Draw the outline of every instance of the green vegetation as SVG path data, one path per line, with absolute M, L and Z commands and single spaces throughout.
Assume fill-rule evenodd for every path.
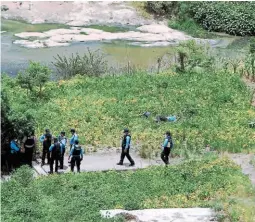
M 48 82 L 43 90 L 48 93 L 44 100 L 34 100 L 26 96 L 26 91 L 16 84 L 16 80 L 6 76 L 2 77 L 2 86 L 7 92 L 10 99 L 11 107 L 17 112 L 29 113 L 34 116 L 38 124 L 37 135 L 42 133 L 47 126 L 56 134 L 62 129 L 66 131 L 71 127 L 77 129 L 82 143 L 96 145 L 119 146 L 119 137 L 123 127 L 129 127 L 132 133 L 134 145 L 141 144 L 141 150 L 145 150 L 149 153 L 157 152 L 164 132 L 169 129 L 173 132 L 175 143 L 175 153 L 201 151 L 208 143 L 215 149 L 237 152 L 254 149 L 253 143 L 254 133 L 253 129 L 248 127 L 248 123 L 254 116 L 255 110 L 250 106 L 251 93 L 240 79 L 238 75 L 227 72 L 220 71 L 216 73 L 208 71 L 204 73 L 197 72 L 191 72 L 179 74 L 169 71 L 155 75 L 151 75 L 143 73 L 139 73 L 132 75 L 124 75 L 116 77 L 109 76 L 101 77 L 87 77 L 78 76 L 68 81 Z M 175 123 L 168 123 L 156 124 L 153 119 L 145 119 L 138 116 L 146 110 L 150 111 L 153 117 L 160 114 L 166 115 L 175 114 L 181 118 Z
M 47 66 L 43 66 L 39 64 L 41 63 L 30 61 L 29 67 L 27 69 L 24 73 L 20 72 L 18 73 L 17 78 L 17 82 L 20 86 L 22 88 L 27 89 L 27 95 L 30 90 L 30 93 L 34 93 L 41 98 L 42 98 L 42 89 L 45 85 L 50 79 L 51 71 Z M 36 87 L 40 89 L 39 90 L 38 92 L 35 92 L 35 90 Z
M 185 32 L 189 35 L 199 38 L 215 38 L 218 36 L 204 29 L 202 29 L 204 28 L 193 20 L 195 19 L 188 18 L 184 20 L 179 20 L 173 19 L 168 21 L 168 26 L 171 28 Z
M 69 26 L 62 24 L 50 24 L 52 23 L 46 24 L 48 23 L 42 24 L 29 24 L 25 22 L 12 20 L 1 19 L 1 31 L 5 31 L 14 33 L 23 32 L 41 32 L 48 31 L 52 29 L 63 28 L 68 28 Z
M 255 32 L 255 9 L 254 11 L 255 3 L 253 2 L 227 2 L 223 1 L 213 2 L 205 2 L 201 1 L 195 2 L 173 2 L 146 2 L 145 8 L 149 11 L 161 16 L 163 15 L 167 17 L 171 20 L 169 24 L 172 28 L 177 28 L 183 31 L 185 31 L 198 37 L 203 37 L 205 33 L 194 22 L 195 21 L 202 27 L 206 30 L 210 31 L 223 32 L 233 35 L 248 36 L 254 36 Z M 194 28 L 198 28 L 198 31 L 191 30 Z
M 179 165 L 168 167 L 151 167 L 146 169 L 119 173 L 115 171 L 104 173 L 100 172 L 82 173 L 78 175 L 70 174 L 42 177 L 35 180 L 31 180 L 31 171 L 26 166 L 19 169 L 11 180 L 2 184 L 1 189 L 1 200 L 2 206 L 1 219 L 7 222 L 20 221 L 114 221 L 114 219 L 104 219 L 100 217 L 99 211 L 103 209 L 123 209 L 130 210 L 151 208 L 186 207 L 212 207 L 216 210 L 218 210 L 219 218 L 224 218 L 228 221 L 239 221 L 252 222 L 255 218 L 255 206 L 253 198 L 255 194 L 254 190 L 247 176 L 243 175 L 240 168 L 228 159 L 220 159 L 211 155 L 199 160 L 193 160 L 187 161 Z M 246 201 L 242 200 L 246 197 Z

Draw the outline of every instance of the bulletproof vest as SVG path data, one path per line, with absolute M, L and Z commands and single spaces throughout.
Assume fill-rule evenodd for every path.
M 44 137 L 45 135 L 45 140 L 43 142 L 43 147 L 44 149 L 48 149 L 51 145 L 51 143 L 52 135 L 50 134 L 45 134 Z
M 168 144 L 170 144 L 170 147 L 171 149 L 173 146 L 173 144 L 171 136 L 167 136 L 168 142 Z M 168 148 L 169 146 L 169 145 L 167 145 Z
M 126 144 L 126 137 L 129 136 L 130 138 L 130 143 L 131 141 L 131 135 L 126 135 L 123 137 L 122 144 L 122 148 L 125 148 Z M 130 144 L 129 143 L 129 145 L 130 145 Z
M 73 154 L 71 155 L 75 156 L 79 156 L 81 153 L 81 146 L 77 145 L 74 145 L 74 147 Z
M 54 149 L 53 147 L 52 153 L 53 155 L 57 155 L 60 156 L 61 154 L 61 146 L 59 142 L 58 142 L 54 144 Z
M 35 144 L 34 138 L 32 137 L 28 137 L 24 144 L 25 148 L 33 148 Z

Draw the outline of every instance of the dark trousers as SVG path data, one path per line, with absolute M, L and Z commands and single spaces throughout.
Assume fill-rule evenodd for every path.
M 164 148 L 161 154 L 161 158 L 165 164 L 169 164 L 169 157 L 171 149 L 172 148 L 165 147 Z
M 8 162 L 9 168 L 11 171 L 19 167 L 20 166 L 19 153 L 14 153 L 9 155 L 9 160 Z
M 34 149 L 32 148 L 26 148 L 25 146 L 25 156 L 24 154 L 25 163 L 29 165 L 31 168 L 32 166 L 33 153 Z
M 63 169 L 64 163 L 64 154 L 61 154 L 60 161 L 59 159 L 60 165 L 60 169 Z
M 80 172 L 80 165 L 81 161 L 80 156 L 75 157 L 77 156 L 73 156 L 71 160 L 71 170 L 73 173 L 74 169 L 75 163 L 77 167 L 77 172 Z
M 120 163 L 123 164 L 124 158 L 127 157 L 127 159 L 131 162 L 129 163 L 134 164 L 134 161 L 131 157 L 129 153 L 129 148 L 125 151 L 127 152 L 124 152 L 125 148 L 122 148 L 121 156 L 120 159 Z
M 45 158 L 47 155 L 47 162 L 49 165 L 50 161 L 50 155 L 49 148 L 47 149 L 43 149 L 42 156 L 42 164 L 45 164 Z
M 52 156 L 52 158 L 50 160 L 50 172 L 53 173 L 53 167 L 55 161 L 55 172 L 58 172 L 58 163 L 60 159 L 60 156 Z

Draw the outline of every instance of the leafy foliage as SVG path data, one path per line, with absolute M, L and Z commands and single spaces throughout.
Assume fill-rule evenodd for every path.
M 195 20 L 199 24 L 205 29 L 209 31 L 224 32 L 232 35 L 249 36 L 254 36 L 255 32 L 255 3 L 250 1 L 248 2 L 231 2 L 223 1 L 207 2 L 203 1 L 191 2 L 172 2 L 170 1 L 162 2 L 147 2 L 146 7 L 149 10 L 157 14 L 166 16 L 175 22 L 170 23 L 171 27 L 180 29 L 184 31 L 185 25 L 188 30 L 190 29 L 187 25 L 187 21 L 189 21 L 188 24 L 193 24 L 191 20 Z
M 7 94 L 4 90 L 1 90 L 1 143 L 5 145 L 5 142 L 9 141 L 14 138 L 21 138 L 25 135 L 34 130 L 35 124 L 34 118 L 29 114 L 27 113 L 13 112 L 13 111 L 10 107 L 8 99 Z
M 190 10 L 191 14 L 197 22 L 201 24 L 205 29 L 210 31 L 225 32 L 232 35 L 239 35 L 243 36 L 248 35 L 253 36 L 255 33 L 255 2 L 227 2 L 221 1 L 219 2 L 192 2 Z
M 15 112 L 28 113 L 34 116 L 38 125 L 37 134 L 43 134 L 45 127 L 50 128 L 54 135 L 61 130 L 67 131 L 71 128 L 76 128 L 80 137 L 81 143 L 91 144 L 95 146 L 119 146 L 121 132 L 125 126 L 131 129 L 134 147 L 146 143 L 153 153 L 158 151 L 162 138 L 162 133 L 170 129 L 173 134 L 175 145 L 174 153 L 179 155 L 184 152 L 190 152 L 201 150 L 209 143 L 214 149 L 238 152 L 253 148 L 253 142 L 254 130 L 246 125 L 254 115 L 254 111 L 250 104 L 251 93 L 241 81 L 237 75 L 226 72 L 212 72 L 208 71 L 177 74 L 169 71 L 155 75 L 140 73 L 115 77 L 107 76 L 100 78 L 93 77 L 87 78 L 79 76 L 67 81 L 63 80 L 47 83 L 45 89 L 51 96 L 48 101 L 32 101 L 25 96 L 25 91 L 19 87 L 11 88 L 9 86 L 13 80 L 7 77 L 3 82 L 2 86 L 7 92 L 10 99 L 10 104 Z M 152 117 L 159 115 L 171 115 L 172 113 L 181 118 L 176 123 L 168 123 L 156 124 Z M 151 112 L 151 118 L 145 119 L 139 115 L 147 110 Z
M 107 61 L 105 60 L 105 56 L 98 51 L 91 51 L 88 47 L 88 53 L 81 56 L 77 53 L 76 55 L 72 55 L 69 59 L 65 56 L 56 55 L 54 63 L 53 64 L 57 69 L 58 73 L 58 77 L 62 79 L 68 79 L 78 74 L 86 76 L 99 76 L 107 72 Z
M 201 160 L 190 160 L 180 165 L 168 167 L 153 167 L 133 172 L 121 172 L 112 171 L 105 173 L 98 172 L 82 173 L 78 176 L 73 174 L 55 175 L 44 177 L 31 181 L 31 174 L 25 168 L 19 169 L 14 178 L 9 181 L 5 182 L 1 185 L 1 200 L 2 206 L 1 219 L 6 222 L 11 221 L 89 221 L 114 221 L 114 219 L 102 219 L 98 210 L 105 209 L 137 209 L 183 207 L 220 207 L 215 203 L 221 203 L 220 208 L 224 210 L 225 216 L 232 221 L 236 216 L 232 211 L 236 212 L 238 221 L 252 221 L 247 219 L 248 212 L 249 207 L 254 212 L 254 205 L 247 205 L 242 206 L 240 199 L 246 197 L 249 201 L 254 195 L 254 190 L 248 178 L 242 174 L 241 169 L 232 162 L 227 159 L 218 159 L 214 157 L 206 157 Z M 24 178 L 31 182 L 25 183 Z
M 50 78 L 51 72 L 51 70 L 46 66 L 41 65 L 39 62 L 34 62 L 30 61 L 29 67 L 26 69 L 24 73 L 19 72 L 17 77 L 17 81 L 19 85 L 23 88 L 27 89 L 27 93 L 29 89 L 29 91 L 32 92 L 35 90 L 35 87 L 39 87 L 39 92 L 37 93 L 41 99 L 42 95 L 42 89 L 43 87 Z

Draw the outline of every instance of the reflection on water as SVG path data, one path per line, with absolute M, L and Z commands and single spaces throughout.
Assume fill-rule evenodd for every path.
M 29 60 L 38 61 L 44 64 L 46 64 L 53 68 L 52 62 L 57 54 L 62 55 L 69 56 L 73 53 L 77 53 L 81 54 L 86 53 L 88 47 L 92 50 L 101 49 L 106 54 L 111 66 L 116 66 L 127 65 L 128 61 L 132 65 L 143 68 L 151 67 L 157 63 L 157 59 L 167 53 L 173 54 L 174 50 L 174 46 L 160 47 L 142 47 L 129 45 L 128 42 L 120 41 L 115 41 L 111 43 L 94 42 L 86 43 L 75 43 L 67 47 L 60 47 L 44 48 L 30 49 L 21 47 L 12 43 L 16 38 L 9 32 L 1 34 L 1 46 L 2 50 L 1 55 L 1 68 L 2 72 L 6 72 L 11 75 L 16 75 L 19 70 L 23 70 L 27 68 Z M 243 57 L 247 49 L 249 38 L 231 37 L 222 37 L 214 50 L 215 56 L 228 57 L 229 58 Z

